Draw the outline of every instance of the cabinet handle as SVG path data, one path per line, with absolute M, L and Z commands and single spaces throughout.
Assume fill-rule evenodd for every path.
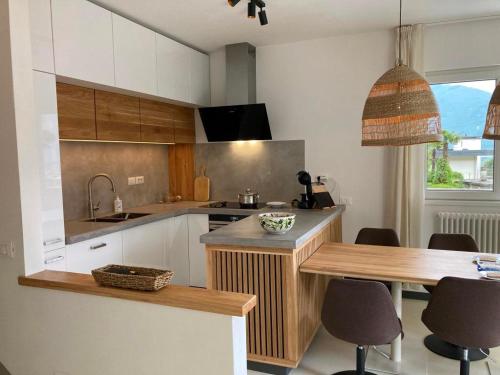
M 106 247 L 108 245 L 105 243 L 100 243 L 102 244 L 90 246 L 90 250 L 96 250 L 100 248 Z
M 64 241 L 60 238 L 54 238 L 56 239 L 47 240 L 43 242 L 43 245 L 46 246 L 55 244 L 63 242 Z
M 64 260 L 64 256 L 60 255 L 52 258 L 47 259 L 43 262 L 46 264 L 51 264 L 56 263 L 60 261 Z

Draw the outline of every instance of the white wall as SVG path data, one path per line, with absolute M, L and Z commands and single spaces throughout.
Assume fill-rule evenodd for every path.
M 329 188 L 334 189 L 333 197 L 338 203 L 340 196 L 352 198 L 352 205 L 348 207 L 344 217 L 343 229 L 344 241 L 352 242 L 360 228 L 368 226 L 381 227 L 384 222 L 383 201 L 384 177 L 384 148 L 374 147 L 361 147 L 361 119 L 364 103 L 372 85 L 394 62 L 393 31 L 383 31 L 261 47 L 257 48 L 257 102 L 266 102 L 273 140 L 305 140 L 306 156 L 306 168 L 314 177 L 320 174 L 330 177 Z M 225 53 L 223 49 L 211 54 L 212 105 L 225 105 Z M 196 140 L 203 143 L 203 131 Z
M 0 257 L 0 362 L 14 375 L 89 375 L 183 374 L 246 375 L 246 319 L 117 299 L 18 286 L 17 276 L 42 270 L 42 247 L 40 201 L 37 155 L 38 140 L 32 128 L 34 124 L 32 74 L 27 0 L 1 0 L 0 6 L 0 106 L 2 135 L 0 139 L 0 243 L 13 243 L 16 250 L 15 258 Z
M 427 72 L 434 71 L 492 66 L 500 64 L 500 48 L 498 42 L 498 35 L 500 35 L 500 18 L 472 21 L 430 25 L 426 26 L 424 37 L 425 69 Z
M 306 169 L 313 175 L 327 175 L 330 179 L 330 188 L 335 187 L 334 197 L 338 202 L 339 196 L 352 197 L 352 202 L 344 216 L 343 235 L 346 242 L 353 242 L 359 229 L 368 226 L 383 226 L 384 148 L 376 147 L 361 147 L 361 119 L 364 103 L 372 85 L 394 63 L 393 36 L 392 31 L 382 31 L 257 48 L 257 101 L 266 103 L 274 140 L 295 139 L 304 139 L 306 150 Z

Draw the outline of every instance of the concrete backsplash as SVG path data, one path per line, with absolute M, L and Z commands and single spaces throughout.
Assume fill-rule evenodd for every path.
M 253 141 L 247 142 L 213 143 L 197 144 L 195 159 L 197 176 L 202 165 L 206 166 L 207 170 L 206 174 L 211 180 L 210 200 L 217 200 L 238 201 L 238 192 L 243 192 L 247 187 L 257 190 L 260 194 L 260 201 L 264 202 L 276 200 L 289 202 L 305 190 L 298 182 L 296 176 L 297 172 L 305 168 L 305 141 L 272 141 L 266 142 Z
M 115 181 L 117 191 L 123 202 L 124 208 L 130 208 L 157 202 L 163 199 L 168 190 L 168 146 L 164 145 L 130 144 L 78 142 L 61 142 L 61 155 L 63 198 L 65 220 L 72 220 L 88 217 L 88 209 L 87 202 L 88 192 L 87 185 L 89 178 L 98 173 L 109 173 Z M 94 203 L 101 201 L 100 213 L 111 212 L 113 208 L 114 195 L 111 190 L 108 181 L 104 179 L 97 179 L 94 184 Z M 128 178 L 136 176 L 144 176 L 145 184 L 128 186 Z

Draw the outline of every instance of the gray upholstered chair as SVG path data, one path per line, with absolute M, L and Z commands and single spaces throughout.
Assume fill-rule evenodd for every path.
M 346 371 L 335 373 L 345 375 L 351 374 L 362 375 L 374 375 L 365 371 L 365 362 L 366 356 L 364 346 L 390 344 L 402 331 L 402 326 L 396 312 L 390 295 L 384 284 L 374 281 L 350 280 L 346 279 L 340 280 L 334 279 L 329 282 L 322 311 L 322 322 L 327 331 L 333 336 L 353 344 L 357 345 L 356 358 L 356 371 Z
M 355 244 L 359 244 L 379 246 L 385 246 L 400 247 L 400 242 L 397 233 L 393 229 L 385 228 L 362 228 L 358 233 Z M 387 282 L 381 282 L 391 291 L 391 283 Z
M 400 242 L 397 233 L 393 229 L 383 228 L 362 228 L 358 233 L 355 243 L 358 244 L 374 245 L 381 246 L 387 246 L 400 247 Z
M 500 346 L 500 321 L 497 317 L 500 307 L 500 283 L 486 280 L 474 280 L 449 277 L 444 277 L 434 290 L 427 308 L 422 312 L 422 321 L 430 330 L 443 340 L 457 346 L 460 352 L 460 375 L 469 375 L 470 360 L 469 351 L 473 348 L 493 347 Z
M 428 246 L 429 249 L 444 250 L 475 252 L 479 251 L 478 247 L 474 239 L 469 234 L 452 234 L 436 233 L 431 236 Z M 424 345 L 430 350 L 436 354 L 452 359 L 459 360 L 461 354 L 459 348 L 451 344 L 444 341 L 434 334 L 430 334 L 424 340 Z M 489 352 L 488 349 L 484 349 L 480 350 L 476 349 L 469 350 L 469 360 L 474 361 L 484 359 Z M 425 289 L 431 293 L 433 292 L 434 288 L 433 286 L 424 286 Z

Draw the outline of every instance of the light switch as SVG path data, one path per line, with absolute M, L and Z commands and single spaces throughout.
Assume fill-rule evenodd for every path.
M 128 179 L 128 183 L 129 187 L 131 185 L 135 185 L 137 184 L 136 177 L 129 177 Z
M 346 205 L 349 206 L 353 204 L 353 200 L 352 197 L 346 197 L 342 196 L 341 198 L 340 196 L 340 204 Z
M 136 179 L 136 184 L 144 184 L 144 176 L 137 176 Z
M 15 256 L 15 249 L 13 241 L 8 243 L 0 243 L 0 256 L 12 258 L 16 257 Z

